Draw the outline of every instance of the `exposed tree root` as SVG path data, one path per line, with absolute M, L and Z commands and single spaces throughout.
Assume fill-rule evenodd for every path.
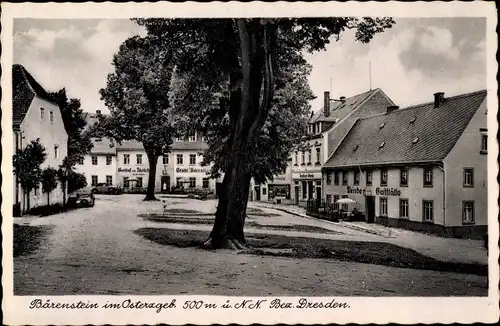
M 205 241 L 202 246 L 203 249 L 208 250 L 220 249 L 241 250 L 250 250 L 251 248 L 247 246 L 247 245 L 236 239 L 227 239 L 223 241 L 222 242 L 220 246 L 215 247 L 213 241 L 211 237 Z
M 147 197 L 147 196 L 142 200 L 145 201 L 158 201 L 160 200 L 155 197 L 156 196 L 151 197 Z

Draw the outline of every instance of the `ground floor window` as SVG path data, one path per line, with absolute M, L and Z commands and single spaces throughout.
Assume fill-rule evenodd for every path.
M 176 185 L 177 187 L 181 187 L 182 186 L 181 181 L 181 179 L 182 178 L 178 177 L 176 179 Z
M 471 224 L 475 222 L 474 215 L 474 201 L 463 201 L 463 215 L 462 213 L 463 220 L 462 220 L 464 224 Z
M 91 178 L 91 184 L 92 186 L 96 186 L 98 182 L 98 176 L 94 175 L 92 175 Z
M 340 196 L 339 195 L 335 195 L 333 196 L 334 208 L 335 210 L 339 210 L 339 204 L 337 202 L 340 198 Z
M 137 180 L 136 187 L 141 188 L 143 187 L 143 179 L 142 177 L 138 177 Z
M 209 188 L 209 178 L 203 178 L 202 185 L 203 188 Z
M 342 204 L 342 210 L 343 210 L 347 211 L 348 209 L 348 204 Z M 342 198 L 348 198 L 348 196 L 346 195 L 342 195 Z
M 400 218 L 408 218 L 409 216 L 409 204 L 408 199 L 400 199 L 399 202 L 399 214 Z
M 189 187 L 191 188 L 195 188 L 196 186 L 196 178 L 194 177 L 190 177 L 189 180 Z
M 305 199 L 307 198 L 307 183 L 306 181 L 302 181 L 302 198 Z
M 267 188 L 262 188 L 262 194 L 265 195 L 267 194 Z
M 123 187 L 125 188 L 129 188 L 129 180 L 128 180 L 129 178 L 127 177 L 123 177 Z
M 388 214 L 388 202 L 387 198 L 383 197 L 380 197 L 379 202 L 380 206 L 379 211 L 381 216 L 387 216 Z
M 112 183 L 112 176 L 108 175 L 106 177 L 106 183 L 110 185 L 112 185 L 113 181 Z
M 432 222 L 433 222 L 433 201 L 429 200 L 424 200 L 423 203 L 423 221 Z
M 37 196 L 38 196 L 39 192 L 39 189 L 40 185 L 38 182 L 36 185 L 35 183 L 34 190 L 34 195 Z

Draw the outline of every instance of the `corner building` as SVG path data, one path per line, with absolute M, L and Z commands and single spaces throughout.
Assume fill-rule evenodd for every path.
M 357 119 L 343 140 L 323 168 L 324 199 L 338 208 L 336 200 L 347 197 L 356 200 L 354 207 L 365 213 L 367 221 L 397 227 L 449 236 L 481 239 L 487 230 L 487 146 L 487 123 L 486 90 L 447 98 L 442 92 L 436 93 L 432 102 L 401 109 L 395 106 L 387 107 L 387 113 L 373 117 Z

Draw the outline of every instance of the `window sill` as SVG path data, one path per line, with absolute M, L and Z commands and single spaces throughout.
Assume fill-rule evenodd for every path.
M 359 183 L 354 183 L 353 186 L 359 186 Z
M 486 149 L 486 152 L 485 150 L 481 150 L 480 153 L 480 154 L 485 155 L 488 153 Z
M 315 162 L 315 165 L 321 165 L 321 163 L 319 162 Z
M 433 188 L 433 185 L 425 185 L 424 183 L 423 187 L 426 188 Z
M 400 187 L 408 187 L 408 184 L 400 184 Z
M 311 163 L 307 163 L 307 166 L 311 166 L 313 164 Z
M 302 162 L 301 166 L 305 166 L 304 162 L 303 164 Z
M 298 166 L 298 164 L 294 164 L 294 166 Z
M 401 216 L 398 218 L 404 220 L 409 220 L 409 217 L 405 217 Z
M 387 187 L 387 184 L 380 184 L 380 187 Z
M 466 226 L 475 225 L 475 222 L 466 222 L 462 221 L 462 225 Z
M 463 187 L 464 188 L 474 188 L 474 185 L 468 185 L 464 184 Z
M 427 224 L 434 224 L 434 221 L 424 220 L 423 219 L 422 223 Z

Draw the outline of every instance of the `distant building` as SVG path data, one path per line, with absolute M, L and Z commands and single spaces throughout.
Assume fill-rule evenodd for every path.
M 286 173 L 268 184 L 256 185 L 252 183 L 251 190 L 251 199 L 258 201 L 271 201 L 306 206 L 308 200 L 322 198 L 322 179 L 321 170 L 323 165 L 336 148 L 357 118 L 377 115 L 385 111 L 387 106 L 394 105 L 393 101 L 379 88 L 349 97 L 341 96 L 337 99 L 330 98 L 330 92 L 324 92 L 324 104 L 322 109 L 311 115 L 308 125 L 308 139 L 306 149 L 292 152 L 290 156 L 289 163 Z M 276 197 L 273 188 L 277 188 L 279 192 L 286 195 L 285 197 Z
M 150 165 L 146 152 L 142 144 L 136 141 L 124 141 L 120 145 L 106 139 L 92 139 L 94 146 L 90 154 L 86 156 L 81 164 L 77 166 L 76 170 L 85 175 L 89 186 L 94 186 L 101 182 L 121 187 L 128 191 L 140 188 L 147 188 Z M 203 153 L 207 148 L 207 144 L 203 142 L 201 137 L 196 134 L 189 137 L 176 139 L 172 145 L 170 153 L 159 157 L 156 166 L 155 192 L 169 193 L 174 186 L 181 186 L 188 188 L 197 188 L 215 191 L 217 180 L 209 177 L 210 167 L 201 165 L 203 158 Z M 88 124 L 94 123 L 95 115 L 89 115 Z
M 386 113 L 373 117 L 357 119 L 323 168 L 324 200 L 334 204 L 340 197 L 348 197 L 356 200 L 358 209 L 364 211 L 368 222 L 376 222 L 386 225 L 462 237 L 482 238 L 487 229 L 487 123 L 486 90 L 447 98 L 442 93 L 435 93 L 433 102 L 401 109 L 390 105 Z
M 58 105 L 51 101 L 46 91 L 32 76 L 22 65 L 14 64 L 12 72 L 13 94 L 12 113 L 12 124 L 14 136 L 14 150 L 23 148 L 32 141 L 39 138 L 46 151 L 47 157 L 41 168 L 52 167 L 57 170 L 67 155 L 67 150 L 68 136 L 64 126 L 61 113 Z M 47 194 L 41 194 L 41 184 L 28 194 L 30 200 L 30 208 L 47 204 Z M 21 213 L 27 209 L 27 205 L 23 191 L 14 176 L 14 188 L 13 192 L 15 195 L 14 201 L 20 205 Z M 57 188 L 50 193 L 50 204 L 62 202 L 64 197 L 61 188 L 58 184 Z

